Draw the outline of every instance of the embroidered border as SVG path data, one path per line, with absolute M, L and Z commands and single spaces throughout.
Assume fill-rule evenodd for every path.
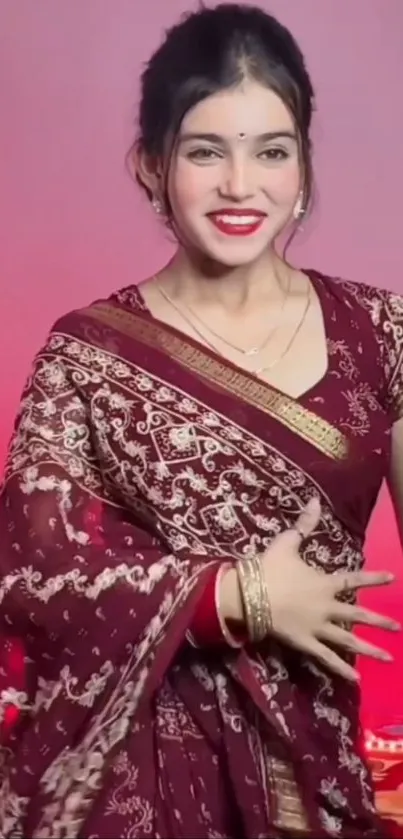
M 90 317 L 116 329 L 128 336 L 132 336 L 151 347 L 161 349 L 188 369 L 215 385 L 226 390 L 238 398 L 273 417 L 308 442 L 314 445 L 324 454 L 335 460 L 345 459 L 348 453 L 348 440 L 341 431 L 290 397 L 275 390 L 265 383 L 254 378 L 242 370 L 233 369 L 223 361 L 212 357 L 201 348 L 194 346 L 185 339 L 170 331 L 164 324 L 146 320 L 140 315 L 107 303 L 97 303 L 92 306 L 82 310 L 80 314 Z

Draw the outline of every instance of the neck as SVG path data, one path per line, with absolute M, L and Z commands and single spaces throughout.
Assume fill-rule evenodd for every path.
M 267 250 L 256 263 L 234 268 L 210 263 L 206 260 L 194 259 L 185 249 L 179 248 L 173 258 L 159 276 L 160 281 L 164 284 L 172 297 L 194 305 L 208 306 L 213 304 L 221 306 L 227 310 L 239 311 L 255 304 L 264 297 L 276 299 L 282 291 L 279 278 L 284 279 L 286 265 L 273 250 Z

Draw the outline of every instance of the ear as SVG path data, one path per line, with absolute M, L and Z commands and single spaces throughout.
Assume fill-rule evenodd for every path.
M 129 155 L 129 165 L 132 172 L 144 187 L 151 198 L 155 197 L 161 200 L 162 196 L 162 169 L 160 161 L 154 156 L 147 154 L 138 143 L 132 149 Z

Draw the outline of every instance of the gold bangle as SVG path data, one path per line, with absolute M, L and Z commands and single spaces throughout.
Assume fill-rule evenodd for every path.
M 227 624 L 221 613 L 220 602 L 220 586 L 222 578 L 224 572 L 232 568 L 232 565 L 228 564 L 221 565 L 216 576 L 215 587 L 215 604 L 217 617 L 224 640 L 230 647 L 238 649 L 243 646 L 243 642 L 235 638 L 228 628 Z
M 237 568 L 240 587 L 245 613 L 245 619 L 248 635 L 251 642 L 256 643 L 260 642 L 270 634 L 272 627 L 270 603 L 269 594 L 259 556 L 244 560 L 240 560 L 237 564 Z

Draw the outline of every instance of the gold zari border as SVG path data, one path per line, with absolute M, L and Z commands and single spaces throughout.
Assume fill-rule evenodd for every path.
M 276 826 L 283 830 L 290 831 L 295 836 L 295 831 L 299 837 L 308 832 L 308 822 L 291 768 L 288 764 L 275 758 L 271 757 L 269 760 L 270 776 L 274 779 L 277 811 L 275 822 Z
M 143 342 L 154 348 L 161 349 L 188 369 L 219 387 L 228 391 L 245 402 L 265 412 L 279 421 L 286 427 L 317 448 L 324 454 L 335 460 L 342 460 L 348 455 L 348 441 L 342 432 L 320 417 L 291 398 L 273 389 L 267 384 L 251 377 L 242 371 L 233 369 L 218 359 L 213 358 L 200 348 L 196 347 L 164 328 L 164 323 L 145 319 L 141 316 L 107 303 L 96 303 L 90 307 L 80 310 L 80 314 L 97 320 Z

